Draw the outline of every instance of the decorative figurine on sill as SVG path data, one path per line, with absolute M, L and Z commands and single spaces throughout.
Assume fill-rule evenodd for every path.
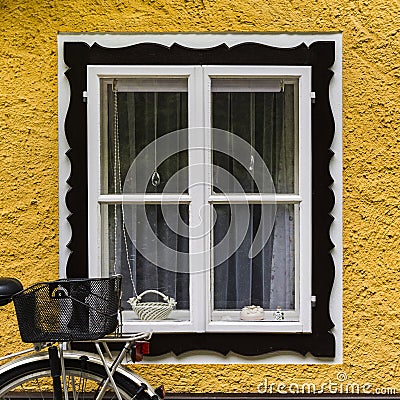
M 276 321 L 283 321 L 284 319 L 284 312 L 282 311 L 280 306 L 278 306 L 276 311 L 273 313 L 275 314 L 273 314 Z

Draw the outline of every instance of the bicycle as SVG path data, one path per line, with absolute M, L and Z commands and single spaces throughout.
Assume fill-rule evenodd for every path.
M 108 278 L 78 279 L 62 279 L 51 282 L 41 282 L 24 289 L 16 278 L 0 278 L 0 306 L 14 302 L 20 332 L 23 342 L 35 344 L 32 348 L 1 357 L 0 361 L 13 359 L 0 367 L 0 399 L 33 398 L 63 400 L 87 398 L 94 400 L 110 399 L 127 400 L 158 400 L 164 398 L 163 386 L 153 389 L 142 377 L 120 364 L 130 355 L 133 362 L 141 361 L 144 355 L 149 354 L 149 341 L 151 333 L 143 332 L 128 336 L 121 335 L 120 323 L 121 275 Z M 77 342 L 86 342 L 95 346 L 97 353 L 72 350 L 71 345 Z M 115 356 L 110 350 L 111 345 L 116 343 L 123 346 Z

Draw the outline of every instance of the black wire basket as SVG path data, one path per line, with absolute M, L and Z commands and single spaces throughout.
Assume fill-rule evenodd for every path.
M 27 343 L 95 340 L 113 332 L 118 327 L 118 312 L 120 304 L 121 290 L 121 276 L 113 276 L 109 278 L 79 279 L 64 279 L 51 282 L 38 283 L 16 294 L 13 298 L 22 341 Z

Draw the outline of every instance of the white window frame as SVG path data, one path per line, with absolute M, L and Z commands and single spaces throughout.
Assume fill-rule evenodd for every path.
M 295 263 L 295 311 L 285 311 L 285 321 L 254 321 L 247 323 L 232 321 L 217 321 L 212 318 L 212 297 L 211 290 L 207 290 L 207 321 L 206 332 L 311 332 L 311 273 L 312 269 L 311 250 L 312 245 L 311 224 L 312 207 L 311 200 L 311 102 L 311 66 L 222 66 L 203 66 L 203 76 L 205 111 L 205 133 L 211 133 L 211 78 L 254 78 L 258 77 L 287 80 L 298 80 L 298 123 L 297 127 L 299 145 L 297 154 L 298 158 L 298 193 L 291 195 L 255 195 L 249 194 L 243 195 L 211 194 L 211 182 L 208 183 L 207 203 L 210 207 L 214 204 L 229 202 L 239 204 L 297 204 L 299 208 L 296 218 Z M 205 147 L 211 149 L 211 138 L 210 134 L 206 138 Z M 206 287 L 211 288 L 211 276 L 207 273 L 206 280 Z M 211 150 L 208 154 L 207 164 L 211 165 Z M 207 226 L 206 231 L 211 233 L 211 227 Z M 210 224 L 212 219 L 208 217 L 206 221 Z M 270 318 L 273 311 L 266 313 Z M 211 172 L 207 175 L 211 178 Z M 209 243 L 212 237 L 208 237 Z
M 88 224 L 95 229 L 89 229 L 88 237 L 89 249 L 89 276 L 94 277 L 101 276 L 101 241 L 102 237 L 101 224 L 100 204 L 122 204 L 122 197 L 125 204 L 142 204 L 147 201 L 156 205 L 166 201 L 184 204 L 193 203 L 193 195 L 169 195 L 159 194 L 141 194 L 125 196 L 121 195 L 101 195 L 101 160 L 100 156 L 101 152 L 101 83 L 101 79 L 123 79 L 133 77 L 143 77 L 147 78 L 160 77 L 180 77 L 188 79 L 188 126 L 200 126 L 202 113 L 196 112 L 197 107 L 201 107 L 193 93 L 202 89 L 200 85 L 201 79 L 196 77 L 200 72 L 199 67 L 190 66 L 186 67 L 174 66 L 163 67 L 155 66 L 109 66 L 88 66 L 88 83 L 87 87 L 88 119 Z M 149 329 L 155 332 L 204 332 L 204 317 L 202 304 L 194 300 L 201 297 L 204 289 L 200 278 L 198 285 L 189 284 L 190 298 L 190 320 L 176 321 L 170 322 L 169 320 L 157 321 L 142 321 L 125 317 L 123 327 L 124 332 L 134 332 Z M 193 241 L 189 240 L 189 255 L 194 245 Z M 134 315 L 132 311 L 125 312 L 130 318 Z M 194 144 L 189 142 L 190 147 Z
M 284 321 L 237 322 L 231 321 L 212 321 L 210 281 L 211 211 L 212 205 L 226 201 L 226 195 L 221 196 L 211 193 L 211 184 L 200 187 L 191 183 L 210 180 L 211 170 L 204 170 L 202 177 L 192 175 L 189 167 L 189 195 L 162 195 L 152 194 L 123 196 L 124 203 L 137 203 L 150 202 L 155 204 L 165 202 L 189 204 L 190 209 L 189 243 L 189 267 L 192 271 L 195 265 L 205 265 L 204 271 L 191 274 L 189 287 L 190 305 L 190 319 L 179 321 L 144 321 L 128 318 L 124 319 L 124 328 L 126 332 L 148 329 L 159 332 L 311 332 L 311 163 L 309 155 L 311 154 L 311 67 L 283 66 L 107 66 L 88 66 L 88 84 L 87 88 L 88 120 L 88 224 L 95 229 L 89 229 L 89 276 L 96 277 L 101 276 L 101 204 L 115 204 L 122 203 L 122 195 L 101 195 L 100 157 L 101 129 L 101 79 L 109 79 L 171 77 L 188 77 L 188 128 L 205 127 L 203 135 L 189 134 L 189 165 L 206 162 L 211 169 L 211 150 L 203 153 L 192 149 L 200 148 L 211 149 L 210 77 L 260 77 L 298 80 L 298 127 L 299 145 L 298 149 L 299 193 L 291 195 L 247 195 L 243 198 L 232 195 L 230 201 L 247 204 L 247 202 L 262 204 L 274 203 L 297 204 L 299 208 L 296 224 L 298 228 L 295 253 L 296 295 L 296 312 L 288 312 L 288 318 Z M 190 234 L 190 230 L 200 222 L 198 211 L 206 204 L 204 230 L 205 234 L 199 239 L 194 239 Z M 132 316 L 133 311 L 126 311 L 126 315 Z

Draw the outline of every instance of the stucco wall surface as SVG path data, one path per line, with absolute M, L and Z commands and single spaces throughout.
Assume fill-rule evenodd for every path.
M 343 79 L 344 239 L 344 314 L 343 365 L 143 365 L 134 367 L 154 384 L 162 380 L 168 390 L 176 392 L 257 392 L 257 386 L 267 378 L 272 382 L 289 384 L 356 382 L 360 384 L 371 384 L 370 390 L 392 388 L 400 389 L 400 345 L 399 274 L 400 266 L 399 189 L 400 185 L 399 162 L 400 134 L 399 130 L 400 32 L 399 0 L 312 0 L 234 0 L 82 0 L 44 1 L 0 0 L 0 211 L 1 245 L 0 258 L 1 274 L 19 278 L 26 286 L 36 281 L 56 278 L 58 273 L 57 110 L 57 32 L 334 32 L 343 31 Z M 16 329 L 13 309 L 10 305 L 0 309 L 0 354 L 23 348 Z

